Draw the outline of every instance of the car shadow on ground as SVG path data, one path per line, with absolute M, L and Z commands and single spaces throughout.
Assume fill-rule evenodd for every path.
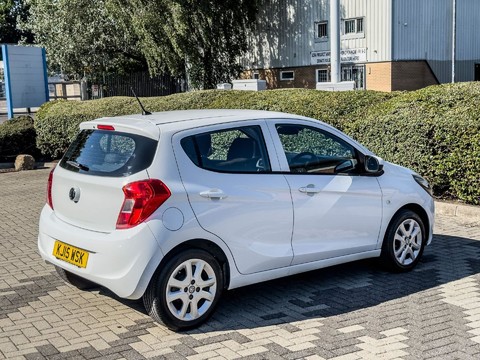
M 236 330 L 283 324 L 309 319 L 326 318 L 372 307 L 392 300 L 404 298 L 416 293 L 432 289 L 447 283 L 480 273 L 480 241 L 459 237 L 435 235 L 431 246 L 427 247 L 421 261 L 413 271 L 406 273 L 393 273 L 383 270 L 375 259 L 364 260 L 322 269 L 224 292 L 223 297 L 212 318 L 198 329 L 186 333 Z M 117 299 L 123 303 L 140 312 L 146 313 L 141 302 Z M 109 296 L 113 295 L 100 291 Z

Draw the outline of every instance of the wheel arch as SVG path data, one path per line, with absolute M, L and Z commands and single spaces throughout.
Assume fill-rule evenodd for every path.
M 397 210 L 391 218 L 387 227 L 387 229 L 389 228 L 392 222 L 396 217 L 398 213 L 404 210 L 408 210 L 412 211 L 418 215 L 421 219 L 424 225 L 425 230 L 426 234 L 426 239 L 428 239 L 430 235 L 430 223 L 429 218 L 427 213 L 423 207 L 419 205 L 414 203 L 410 203 L 403 206 Z
M 159 271 L 171 259 L 175 256 L 188 249 L 198 249 L 203 250 L 209 253 L 218 261 L 221 268 L 223 272 L 223 288 L 227 289 L 230 282 L 230 269 L 228 259 L 221 247 L 216 244 L 212 241 L 204 239 L 193 239 L 184 242 L 176 246 L 169 251 L 162 259 L 157 267 L 155 273 Z

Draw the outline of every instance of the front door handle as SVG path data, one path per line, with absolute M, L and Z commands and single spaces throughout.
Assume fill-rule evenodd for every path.
M 215 199 L 225 199 L 228 195 L 223 192 L 222 190 L 218 189 L 209 189 L 211 190 L 204 191 L 199 193 L 199 195 L 206 198 Z
M 302 187 L 299 188 L 299 191 L 303 193 L 310 194 L 315 194 L 321 192 L 321 189 L 317 188 L 316 189 L 314 184 L 309 184 L 309 185 Z

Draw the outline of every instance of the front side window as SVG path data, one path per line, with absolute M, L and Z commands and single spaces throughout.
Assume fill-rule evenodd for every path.
M 203 133 L 186 137 L 181 140 L 181 146 L 192 162 L 199 167 L 208 170 L 222 172 L 242 173 L 263 172 L 270 172 L 271 170 L 266 148 L 261 129 L 258 125 L 242 127 L 217 131 Z
M 303 125 L 285 124 L 278 124 L 276 127 L 290 168 L 290 172 L 295 173 L 331 174 L 344 173 L 350 173 L 355 171 L 357 167 L 356 152 L 354 148 L 346 142 L 327 132 L 319 129 Z
M 77 136 L 68 149 L 61 161 L 60 166 L 68 170 L 90 175 L 117 177 L 122 177 L 130 175 L 145 169 L 152 164 L 157 145 L 157 141 L 139 135 L 114 131 L 92 130 L 82 130 Z

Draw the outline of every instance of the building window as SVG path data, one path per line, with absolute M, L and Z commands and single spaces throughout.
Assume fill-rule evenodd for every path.
M 359 18 L 358 20 L 357 18 L 357 33 L 362 33 L 364 32 L 363 25 L 363 18 Z
M 341 70 L 341 81 L 355 81 L 355 89 L 360 90 L 365 90 L 365 65 L 342 65 Z
M 329 73 L 328 69 L 317 69 L 317 82 L 329 82 Z
M 343 21 L 344 27 L 343 25 L 344 35 L 348 35 L 363 34 L 364 32 L 364 19 L 362 18 L 357 18 L 353 19 L 346 19 Z
M 327 21 L 323 21 L 321 22 L 316 22 L 315 25 L 315 37 L 319 39 L 327 39 L 328 37 L 328 23 Z
M 252 79 L 256 79 L 256 80 L 260 79 L 259 73 L 260 72 L 256 71 L 254 73 L 253 71 L 252 78 Z
M 280 80 L 285 81 L 294 80 L 294 71 L 281 71 L 280 74 Z

